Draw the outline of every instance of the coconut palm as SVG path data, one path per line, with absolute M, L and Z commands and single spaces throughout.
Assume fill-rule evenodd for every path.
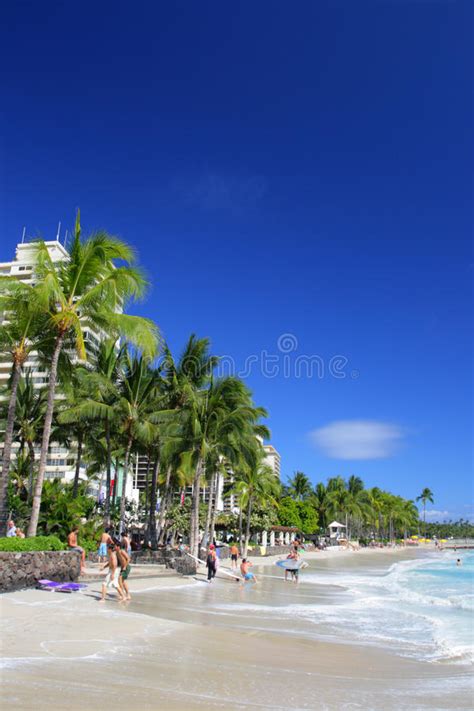
M 20 451 L 26 446 L 28 453 L 28 497 L 30 502 L 33 494 L 33 486 L 35 463 L 35 446 L 38 442 L 46 408 L 46 392 L 45 388 L 35 388 L 34 382 L 31 374 L 28 370 L 25 375 L 20 381 L 18 386 L 16 412 L 15 415 L 15 437 L 20 442 Z
M 64 347 L 72 348 L 80 360 L 87 361 L 84 334 L 87 327 L 101 333 L 121 335 L 145 351 L 154 352 L 157 342 L 157 328 L 150 320 L 135 316 L 126 315 L 120 312 L 128 299 L 141 296 L 147 284 L 141 272 L 133 266 L 134 254 L 130 247 L 118 239 L 104 232 L 98 232 L 81 242 L 80 216 L 78 211 L 70 255 L 68 259 L 58 264 L 53 262 L 44 241 L 37 244 L 35 275 L 35 296 L 37 304 L 49 318 L 49 327 L 54 337 L 54 343 L 49 370 L 48 396 L 38 472 L 33 500 L 32 513 L 28 530 L 28 536 L 36 535 L 55 401 L 59 357 Z M 120 260 L 121 266 L 115 264 L 115 260 Z
M 311 483 L 308 477 L 301 471 L 295 471 L 293 477 L 289 481 L 289 494 L 298 501 L 303 501 L 311 495 L 312 491 Z
M 269 502 L 276 506 L 276 499 L 280 490 L 280 483 L 271 466 L 265 464 L 261 453 L 258 452 L 254 466 L 244 466 L 240 469 L 238 479 L 235 485 L 235 492 L 239 494 L 240 507 L 246 510 L 245 514 L 246 518 L 246 527 L 243 546 L 243 556 L 247 556 L 251 527 L 251 517 L 254 505 L 260 503 Z
M 247 436 L 250 431 L 254 433 L 253 441 L 257 441 L 255 435 L 267 436 L 268 430 L 257 421 L 266 415 L 265 410 L 253 406 L 249 391 L 241 381 L 233 377 L 228 377 L 211 383 L 207 389 L 195 391 L 186 406 L 187 422 L 188 456 L 192 460 L 194 471 L 190 539 L 191 554 L 197 555 L 199 542 L 199 507 L 201 480 L 204 473 L 206 460 L 213 452 L 217 452 L 231 461 L 236 461 L 240 456 L 245 460 L 250 458 L 253 445 L 252 440 Z
M 0 535 L 5 535 L 8 515 L 7 506 L 7 490 L 11 459 L 11 452 L 17 402 L 17 393 L 23 367 L 29 354 L 36 346 L 38 341 L 44 333 L 45 318 L 38 306 L 34 291 L 34 287 L 13 277 L 0 277 L 0 313 L 4 322 L 0 331 L 0 352 L 11 357 L 12 371 L 9 386 L 9 397 L 6 417 L 0 485 Z
M 150 368 L 150 359 L 142 355 L 138 356 L 132 356 L 127 352 L 124 359 L 123 371 L 120 383 L 120 398 L 115 408 L 119 429 L 123 437 L 124 447 L 124 465 L 120 505 L 120 529 L 123 530 L 125 518 L 126 484 L 129 471 L 130 457 L 133 444 L 150 445 L 156 439 L 159 433 L 157 425 L 151 421 L 150 416 L 155 409 L 155 402 L 159 395 L 158 387 L 159 381 L 159 372 Z
M 213 371 L 219 359 L 209 353 L 209 339 L 198 339 L 195 334 L 191 334 L 179 359 L 175 360 L 166 343 L 163 350 L 164 355 L 161 372 L 162 376 L 163 404 L 168 410 L 182 413 L 186 413 L 186 406 L 190 403 L 197 392 L 204 389 L 209 383 Z M 167 507 L 172 503 L 172 488 L 178 480 L 183 483 L 188 481 L 192 467 L 192 459 L 186 451 L 187 446 L 183 431 L 175 431 L 171 434 L 168 430 L 167 442 L 169 463 L 163 469 L 166 473 L 164 477 L 155 476 L 152 480 L 151 498 L 155 500 L 155 508 L 150 507 L 150 518 L 149 531 L 154 527 L 150 520 L 155 516 L 157 494 L 156 487 L 160 478 L 161 500 L 159 522 L 160 537 L 163 536 Z M 179 416 L 180 422 L 183 417 Z
M 311 498 L 312 503 L 318 514 L 319 523 L 321 528 L 326 529 L 328 524 L 329 496 L 327 489 L 323 482 L 319 482 L 315 487 L 314 492 Z
M 434 503 L 434 496 L 432 491 L 428 487 L 424 487 L 422 491 L 418 497 L 416 497 L 416 501 L 421 501 L 423 506 L 423 517 L 424 531 L 423 536 L 426 532 L 426 502 Z
M 104 526 L 110 525 L 110 500 L 114 425 L 117 425 L 117 416 L 115 407 L 120 398 L 120 389 L 119 385 L 126 351 L 126 344 L 119 346 L 116 339 L 112 338 L 101 341 L 93 369 L 81 366 L 75 370 L 80 371 L 81 397 L 69 403 L 68 407 L 63 408 L 58 418 L 62 425 L 93 422 L 99 430 L 98 438 L 99 442 L 104 441 L 105 449 L 97 453 L 106 472 L 106 493 L 104 511 Z

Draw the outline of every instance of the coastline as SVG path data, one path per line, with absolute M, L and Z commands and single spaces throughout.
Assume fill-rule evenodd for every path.
M 1 596 L 2 644 L 2 696 L 5 704 L 20 709 L 51 707 L 67 692 L 67 708 L 94 711 L 115 703 L 130 709 L 195 709 L 216 708 L 236 709 L 271 708 L 313 709 L 354 707 L 394 709 L 404 705 L 413 708 L 469 708 L 469 667 L 426 662 L 400 657 L 387 648 L 315 639 L 302 634 L 294 635 L 251 614 L 243 621 L 227 610 L 226 600 L 240 607 L 252 607 L 259 593 L 223 579 L 210 587 L 193 578 L 133 579 L 133 572 L 129 582 L 134 599 L 128 606 L 112 601 L 100 606 L 97 599 L 100 583 L 91 583 L 85 592 L 70 596 L 31 590 Z M 312 553 L 304 555 L 314 569 L 343 571 L 350 567 L 376 566 L 383 570 L 399 560 L 409 560 L 423 553 L 417 550 L 378 549 L 365 552 Z M 269 579 L 265 584 L 278 605 L 292 598 L 294 587 Z M 334 588 L 322 583 L 315 592 L 329 603 L 335 594 Z M 275 560 L 255 558 L 256 572 L 266 573 Z

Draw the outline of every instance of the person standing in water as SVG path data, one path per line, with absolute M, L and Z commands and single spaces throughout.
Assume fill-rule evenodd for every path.
M 210 544 L 208 553 L 206 561 L 206 565 L 208 573 L 207 574 L 207 579 L 210 584 L 215 577 L 217 568 L 216 567 L 216 558 L 217 558 L 214 544 Z

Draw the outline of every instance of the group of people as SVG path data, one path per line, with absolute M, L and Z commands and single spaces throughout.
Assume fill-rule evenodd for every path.
M 215 543 L 210 543 L 206 560 L 207 574 L 207 579 L 210 584 L 215 577 L 219 566 L 219 558 L 217 554 L 217 549 Z M 240 567 L 241 578 L 235 577 L 236 581 L 243 580 L 241 581 L 256 583 L 257 579 L 254 573 L 250 571 L 252 563 L 243 557 Z M 238 546 L 234 543 L 230 546 L 231 563 L 231 567 L 233 571 L 237 570 L 238 566 L 239 550 Z
M 106 557 L 106 562 L 102 564 L 100 570 L 102 571 L 108 568 L 108 572 L 102 586 L 101 597 L 100 601 L 103 602 L 106 600 L 107 591 L 114 588 L 120 602 L 129 601 L 131 597 L 128 584 L 128 579 L 131 569 L 130 563 L 131 559 L 131 547 L 130 540 L 126 532 L 122 533 L 121 539 L 116 538 L 108 528 L 102 533 L 99 549 L 99 563 Z
M 131 549 L 131 541 L 126 531 L 122 532 L 121 537 L 116 537 L 111 528 L 106 528 L 101 535 L 98 553 L 98 560 L 101 565 L 100 570 L 102 571 L 108 568 L 108 572 L 102 586 L 100 601 L 105 601 L 108 590 L 115 589 L 120 602 L 131 600 L 127 579 L 130 573 Z M 81 574 L 85 573 L 85 564 L 86 552 L 78 543 L 78 528 L 76 525 L 68 535 L 67 542 L 69 550 L 74 550 L 80 553 L 81 559 Z
M 23 532 L 21 528 L 16 526 L 13 520 L 9 520 L 7 526 L 7 532 L 6 536 L 11 538 L 15 537 L 24 539 L 25 537 L 25 533 Z

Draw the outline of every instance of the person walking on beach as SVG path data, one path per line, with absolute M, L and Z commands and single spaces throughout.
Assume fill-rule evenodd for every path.
M 111 587 L 116 589 L 119 601 L 124 601 L 125 597 L 121 590 L 119 582 L 120 568 L 118 564 L 117 551 L 116 553 L 117 544 L 112 541 L 107 545 L 108 553 L 108 561 L 99 570 L 103 570 L 108 567 L 109 571 L 102 585 L 101 597 L 100 602 L 105 602 L 107 589 Z
M 247 558 L 243 558 L 240 567 L 242 577 L 245 582 L 249 582 L 256 583 L 257 579 L 253 572 L 252 573 L 249 569 L 253 564 L 245 559 Z
M 121 538 L 121 548 L 126 550 L 129 556 L 131 553 L 131 543 L 130 539 L 126 530 L 125 529 L 122 533 Z
M 98 560 L 99 564 L 104 562 L 108 555 L 107 548 L 108 543 L 113 541 L 110 534 L 110 530 L 107 526 L 101 536 L 99 548 L 98 553 Z
M 78 528 L 76 525 L 68 535 L 67 538 L 68 549 L 80 552 L 81 556 L 81 574 L 85 573 L 85 550 L 78 545 L 78 540 L 77 536 L 78 532 Z
M 210 544 L 208 553 L 206 561 L 207 573 L 207 579 L 210 584 L 214 578 L 217 572 L 216 561 L 217 558 L 214 544 Z
M 131 596 L 129 591 L 128 582 L 127 582 L 131 569 L 130 563 L 131 559 L 129 554 L 124 548 L 117 546 L 116 551 L 118 562 L 120 568 L 119 581 L 119 586 L 121 587 L 122 593 L 124 597 L 127 601 L 131 600 Z
M 230 548 L 231 560 L 231 566 L 232 570 L 237 570 L 238 564 L 239 549 L 235 542 L 234 542 Z

